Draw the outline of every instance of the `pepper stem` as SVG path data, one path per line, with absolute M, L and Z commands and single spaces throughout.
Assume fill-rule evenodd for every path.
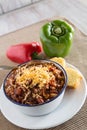
M 51 31 L 52 35 L 57 36 L 57 37 L 61 36 L 65 34 L 65 28 L 60 26 L 53 26 Z
M 54 33 L 59 34 L 63 33 L 62 32 L 61 28 L 59 27 L 55 28 L 54 29 Z
M 43 59 L 45 58 L 43 56 L 42 53 L 38 54 L 39 53 L 36 52 L 32 53 L 31 57 L 33 58 L 31 59 L 40 59 L 38 60 Z

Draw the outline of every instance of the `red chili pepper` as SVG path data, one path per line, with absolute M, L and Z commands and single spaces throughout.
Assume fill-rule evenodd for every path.
M 28 61 L 30 61 L 32 58 L 33 54 L 37 55 L 36 56 L 42 51 L 42 49 L 39 43 L 37 42 L 32 42 L 30 43 L 26 43 L 14 45 L 9 48 L 6 53 L 7 57 L 11 60 L 17 63 L 22 63 Z

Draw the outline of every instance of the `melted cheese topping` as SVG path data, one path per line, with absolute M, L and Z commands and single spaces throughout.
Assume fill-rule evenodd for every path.
M 50 73 L 48 67 L 44 66 L 44 67 L 41 65 L 37 66 L 31 66 L 30 68 L 26 68 L 22 70 L 23 72 L 23 74 L 21 75 L 17 75 L 16 81 L 18 82 L 16 83 L 23 84 L 21 85 L 26 84 L 27 80 L 31 79 L 32 81 L 32 83 L 27 87 L 32 87 L 38 84 L 39 87 L 41 88 L 42 87 L 47 83 L 53 78 L 55 78 L 55 77 L 51 71 Z

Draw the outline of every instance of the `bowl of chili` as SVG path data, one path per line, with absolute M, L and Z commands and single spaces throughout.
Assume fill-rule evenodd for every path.
M 66 72 L 63 67 L 59 64 L 53 61 L 47 60 L 31 60 L 31 61 L 21 64 L 10 71 L 7 75 L 4 81 L 3 86 L 3 90 L 5 95 L 8 100 L 9 101 L 22 112 L 25 114 L 33 116 L 39 116 L 47 114 L 51 112 L 57 108 L 62 101 L 66 89 L 67 83 L 67 76 Z

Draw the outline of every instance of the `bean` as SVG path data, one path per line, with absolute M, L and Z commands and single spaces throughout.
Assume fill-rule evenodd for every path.
M 44 100 L 42 98 L 38 97 L 37 100 L 39 104 L 44 103 Z
M 55 93 L 51 93 L 50 96 L 52 98 L 57 96 L 59 94 Z
M 38 95 L 36 98 L 37 102 L 40 104 L 44 103 L 44 101 L 42 97 Z
M 17 95 L 18 96 L 22 94 L 22 89 L 20 88 L 15 88 L 14 91 L 15 95 Z

